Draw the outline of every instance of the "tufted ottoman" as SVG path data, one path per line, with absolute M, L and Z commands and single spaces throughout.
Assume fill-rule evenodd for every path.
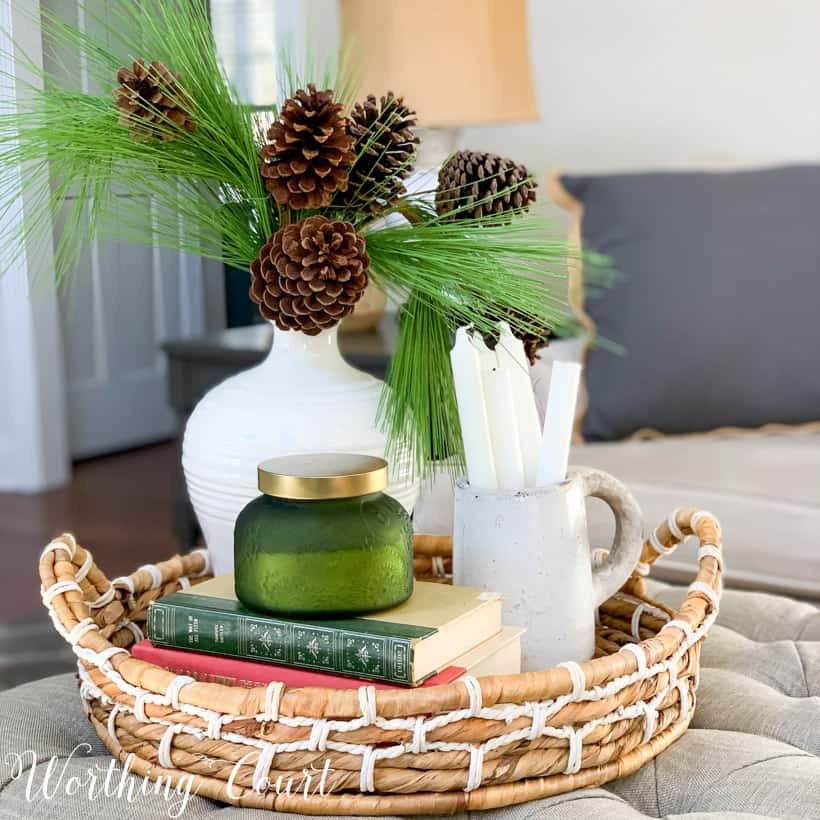
M 486 814 L 488 819 L 521 820 L 534 818 L 622 820 L 665 817 L 698 820 L 709 818 L 782 817 L 820 820 L 820 611 L 811 605 L 759 593 L 725 591 L 719 618 L 702 650 L 703 670 L 696 714 L 690 730 L 673 746 L 639 772 L 604 789 L 589 789 Z M 268 820 L 270 813 L 226 807 L 193 796 L 186 802 L 180 795 L 140 791 L 141 780 L 121 781 L 115 769 L 104 789 L 110 758 L 83 716 L 73 675 L 60 675 L 0 693 L 0 819 L 50 817 L 62 820 L 91 820 L 109 818 L 217 817 Z M 658 598 L 675 606 L 685 594 L 677 588 L 653 583 L 651 592 Z M 51 757 L 57 758 L 48 773 L 47 766 Z M 31 777 L 34 754 L 38 762 Z M 88 774 L 97 769 L 93 784 Z

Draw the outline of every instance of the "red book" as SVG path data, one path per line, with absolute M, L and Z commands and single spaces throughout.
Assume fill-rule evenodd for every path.
M 377 690 L 402 689 L 407 687 L 376 681 L 357 679 L 309 670 L 219 656 L 187 650 L 180 650 L 155 646 L 146 639 L 132 646 L 131 653 L 134 657 L 179 674 L 189 676 L 198 681 L 251 688 L 279 680 L 289 687 L 318 687 L 342 689 L 354 689 L 364 685 L 373 685 Z M 423 682 L 419 686 L 427 687 L 453 682 L 466 673 L 466 668 L 458 666 L 448 666 Z

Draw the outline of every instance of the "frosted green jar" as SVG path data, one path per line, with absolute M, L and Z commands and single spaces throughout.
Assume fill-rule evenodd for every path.
M 273 458 L 258 466 L 258 486 L 262 493 L 241 511 L 234 529 L 235 592 L 240 601 L 250 608 L 286 616 L 319 616 L 354 615 L 395 606 L 408 598 L 412 591 L 412 522 L 401 504 L 383 493 L 388 483 L 386 461 L 376 457 L 343 454 L 311 454 Z

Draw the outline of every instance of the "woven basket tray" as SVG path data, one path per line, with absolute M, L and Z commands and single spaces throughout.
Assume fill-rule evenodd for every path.
M 411 690 L 288 689 L 277 683 L 250 689 L 194 681 L 131 657 L 127 648 L 141 637 L 149 602 L 208 575 L 208 559 L 204 550 L 177 557 L 110 582 L 71 535 L 62 536 L 46 546 L 39 563 L 44 602 L 59 633 L 71 644 L 77 656 L 83 703 L 91 723 L 112 754 L 149 779 L 163 778 L 221 802 L 298 813 L 356 815 L 435 814 L 503 806 L 603 783 L 632 773 L 682 735 L 693 713 L 699 664 L 699 645 L 716 617 L 721 584 L 720 529 L 713 516 L 690 508 L 677 510 L 647 539 L 638 568 L 622 590 L 599 609 L 596 658 L 581 664 L 568 663 L 542 672 L 461 680 L 449 685 Z M 643 577 L 657 557 L 669 552 L 690 533 L 700 540 L 698 575 L 678 612 L 646 598 Z M 449 539 L 418 537 L 415 567 L 419 576 L 445 574 L 449 560 Z M 313 792 L 327 763 L 322 793 L 303 797 L 304 770 L 314 770 Z M 287 778 L 292 778 L 293 791 L 286 794 Z

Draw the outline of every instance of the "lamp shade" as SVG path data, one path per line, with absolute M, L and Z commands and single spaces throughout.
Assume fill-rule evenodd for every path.
M 351 51 L 350 60 L 361 77 L 361 91 L 379 96 L 389 90 L 404 97 L 407 103 L 418 112 L 420 126 L 434 127 L 535 120 L 538 114 L 530 69 L 527 30 L 526 0 L 415 0 L 411 4 L 393 0 L 341 0 L 343 44 Z

